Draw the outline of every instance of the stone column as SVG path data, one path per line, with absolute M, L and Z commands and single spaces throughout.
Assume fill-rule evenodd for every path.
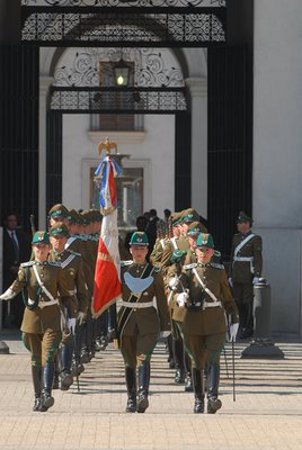
M 47 224 L 46 223 L 46 157 L 46 129 L 47 99 L 48 92 L 49 88 L 53 81 L 53 78 L 45 76 L 40 76 L 40 82 L 39 105 L 39 206 L 39 212 L 38 229 L 46 229 Z
M 192 159 L 191 164 L 191 206 L 196 209 L 203 217 L 207 218 L 207 183 L 207 155 L 208 151 L 207 142 L 207 80 L 204 78 L 188 78 L 185 81 L 190 90 L 191 98 L 191 155 Z
M 288 2 L 281 0 L 256 0 L 254 4 L 254 122 L 253 145 L 253 214 L 255 221 L 255 230 L 263 237 L 264 247 L 264 274 L 271 286 L 272 296 L 272 332 L 298 335 L 302 335 L 301 301 L 302 243 L 302 203 L 301 199 L 302 137 L 301 117 L 302 111 L 301 83 L 302 77 L 302 58 L 301 53 L 302 39 L 301 28 L 302 6 L 301 0 L 292 0 Z

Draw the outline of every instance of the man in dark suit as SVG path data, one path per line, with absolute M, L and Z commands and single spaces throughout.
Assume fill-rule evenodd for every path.
M 16 278 L 19 268 L 20 263 L 28 260 L 30 256 L 30 252 L 29 241 L 26 235 L 22 230 L 18 229 L 18 223 L 17 214 L 13 212 L 7 214 L 3 222 L 3 290 L 8 288 Z M 24 305 L 20 294 L 17 299 L 9 305 L 10 309 L 6 305 L 6 309 L 4 309 L 4 325 L 7 327 L 15 326 L 19 328 L 23 317 Z

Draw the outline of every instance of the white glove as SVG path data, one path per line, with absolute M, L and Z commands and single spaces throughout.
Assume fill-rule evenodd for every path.
M 159 337 L 162 338 L 167 338 L 171 333 L 172 332 L 168 330 L 166 331 L 161 331 Z
M 86 319 L 86 313 L 82 312 L 84 311 L 79 311 L 77 317 L 78 324 L 81 326 L 84 322 Z
M 228 280 L 230 287 L 234 288 L 233 287 L 233 282 L 231 277 L 229 277 Z
M 236 338 L 238 331 L 239 327 L 239 323 L 233 323 L 235 324 L 231 324 L 229 330 L 230 338 L 230 342 L 236 342 Z
M 168 285 L 171 290 L 174 291 L 176 290 L 179 282 L 177 277 L 172 277 L 169 281 Z
M 179 294 L 178 293 L 176 300 L 177 303 L 180 308 L 183 308 L 185 305 L 189 296 L 187 292 L 183 292 Z
M 7 301 L 13 299 L 16 295 L 14 291 L 10 288 L 9 288 L 1 295 L 0 296 L 0 300 L 3 300 Z
M 75 331 L 76 323 L 76 319 L 74 318 L 70 318 L 69 320 L 68 318 L 67 324 L 68 328 L 73 332 Z
M 259 277 L 254 277 L 252 282 L 254 286 L 255 285 L 258 284 L 258 283 L 260 279 Z

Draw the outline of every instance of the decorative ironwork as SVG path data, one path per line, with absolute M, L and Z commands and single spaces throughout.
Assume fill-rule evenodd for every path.
M 226 0 L 22 0 L 22 6 L 57 7 L 107 7 L 119 7 L 140 6 L 153 8 L 156 7 L 226 7 Z
M 102 87 L 109 86 L 108 82 L 111 78 L 107 72 L 114 69 L 108 63 L 116 63 L 122 59 L 128 63 L 133 63 L 134 71 L 132 85 L 136 87 L 185 87 L 182 71 L 176 59 L 170 55 L 168 49 L 132 48 L 121 49 L 117 48 L 99 48 L 75 49 L 71 48 L 55 71 L 54 76 L 54 86 L 100 86 L 100 76 Z
M 147 47 L 198 47 L 224 43 L 226 39 L 225 23 L 226 19 L 226 8 L 213 8 L 208 11 L 200 12 L 201 8 L 190 8 L 190 12 L 183 12 L 185 8 L 177 8 L 171 11 L 167 7 L 165 12 L 158 12 L 160 8 L 155 12 L 151 8 L 146 12 L 148 8 L 138 7 L 126 12 L 114 7 L 108 8 L 96 8 L 96 12 L 89 8 L 86 14 L 83 8 L 72 9 L 62 12 L 62 8 L 57 8 L 56 12 L 49 12 L 50 8 L 45 8 L 41 11 L 22 14 L 22 41 L 27 42 L 37 41 L 41 46 L 94 46 L 97 42 L 100 46 Z
M 138 89 L 134 88 L 68 88 L 52 87 L 50 91 L 50 97 L 49 106 L 51 110 L 58 110 L 63 113 L 82 113 L 85 111 L 91 113 L 116 113 L 147 114 L 157 113 L 174 114 L 177 112 L 184 112 L 187 108 L 184 88 L 157 89 L 143 88 Z

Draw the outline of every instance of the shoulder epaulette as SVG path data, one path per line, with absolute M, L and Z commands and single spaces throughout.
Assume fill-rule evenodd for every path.
M 133 260 L 124 260 L 126 261 L 121 261 L 121 267 L 131 266 L 129 265 L 133 264 Z
M 223 270 L 224 270 L 224 266 L 223 264 L 215 263 L 210 263 L 210 266 L 216 269 Z
M 61 268 L 62 264 L 61 266 L 61 262 L 55 262 L 57 261 L 52 262 L 48 261 L 48 264 L 53 267 L 59 267 Z
M 187 264 L 183 266 L 183 269 L 186 270 L 191 270 L 197 267 L 197 264 L 195 263 L 190 263 L 192 264 Z
M 29 262 L 24 262 L 20 264 L 20 267 L 30 267 L 34 265 L 35 263 L 35 261 L 27 261 Z

